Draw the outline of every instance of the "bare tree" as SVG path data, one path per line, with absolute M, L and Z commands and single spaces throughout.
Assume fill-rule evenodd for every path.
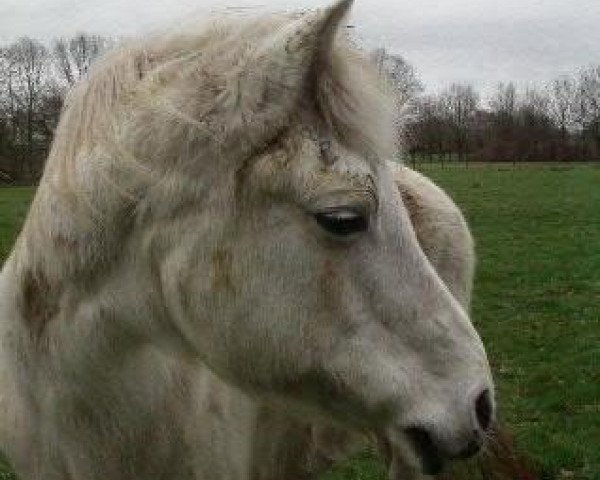
M 72 86 L 80 78 L 86 74 L 90 66 L 98 57 L 112 46 L 113 42 L 107 38 L 95 35 L 89 35 L 84 33 L 80 33 L 69 39 L 60 38 L 53 42 L 52 51 L 54 62 L 62 81 L 68 86 Z
M 490 150 L 495 152 L 492 156 L 497 158 L 502 156 L 504 160 L 511 160 L 516 161 L 516 152 L 517 148 L 515 144 L 517 104 L 517 89 L 513 82 L 507 83 L 499 83 L 494 94 L 489 102 L 489 107 L 492 114 L 492 123 L 491 127 L 492 133 L 490 136 L 491 146 Z
M 375 50 L 372 54 L 380 73 L 384 74 L 389 78 L 398 98 L 399 104 L 404 105 L 423 91 L 423 86 L 416 73 L 413 67 L 400 55 L 387 52 L 385 48 L 380 48 Z
M 29 177 L 33 178 L 39 169 L 35 166 L 36 156 L 36 123 L 39 110 L 50 83 L 48 50 L 40 43 L 27 37 L 23 37 L 3 51 L 4 62 L 7 64 L 9 105 L 11 111 L 14 137 L 24 148 L 25 152 L 19 173 L 23 176 L 23 166 L 27 167 Z
M 578 96 L 576 117 L 584 138 L 589 138 L 591 141 L 595 150 L 594 155 L 600 155 L 600 65 L 588 67 L 584 69 L 580 72 L 577 92 Z
M 459 160 L 466 162 L 468 160 L 469 146 L 469 130 L 472 121 L 479 107 L 480 97 L 471 84 L 452 84 L 446 91 L 442 93 L 441 98 L 453 134 L 455 149 L 459 156 Z
M 548 108 L 548 112 L 555 125 L 560 129 L 562 140 L 566 141 L 568 131 L 574 127 L 576 120 L 577 82 L 573 77 L 565 75 L 555 79 L 549 84 L 547 88 L 549 100 Z
M 552 140 L 556 133 L 556 128 L 552 121 L 549 114 L 550 104 L 550 98 L 545 90 L 530 87 L 526 89 L 523 95 L 519 97 L 516 122 L 517 129 L 514 134 L 520 159 L 525 160 L 537 161 L 545 159 L 549 159 L 554 156 L 551 152 Z
M 3 173 L 3 178 L 9 171 L 13 176 L 17 168 L 17 165 L 14 145 L 17 131 L 16 120 L 16 104 L 13 92 L 13 86 L 16 80 L 16 71 L 13 60 L 7 48 L 2 48 L 0 51 L 0 169 Z
M 449 122 L 449 116 L 446 103 L 437 95 L 423 95 L 410 102 L 410 113 L 402 131 L 404 143 L 414 164 L 417 155 L 427 155 L 430 161 L 436 159 L 444 163 L 445 154 L 451 155 L 454 147 L 453 140 L 453 129 Z
M 514 83 L 510 82 L 508 83 L 499 83 L 497 87 L 496 92 L 489 102 L 489 106 L 491 111 L 499 116 L 511 121 L 514 117 L 517 106 L 517 92 Z
M 395 113 L 396 130 L 398 134 L 398 138 L 414 161 L 415 151 L 413 147 L 416 143 L 416 139 L 412 137 L 415 132 L 413 126 L 416 119 L 417 111 L 414 101 L 423 90 L 423 86 L 417 76 L 413 67 L 404 60 L 400 55 L 388 53 L 384 47 L 372 51 L 371 56 L 378 68 L 380 75 L 388 80 L 386 84 L 391 90 L 395 103 L 394 107 Z
M 56 126 L 61 108 L 65 91 L 87 72 L 91 64 L 101 53 L 112 45 L 112 41 L 98 36 L 80 34 L 69 40 L 62 39 L 54 41 L 51 53 L 41 42 L 28 38 L 22 38 L 10 45 L 0 48 L 0 170 L 11 175 L 14 179 L 34 181 L 39 174 Z

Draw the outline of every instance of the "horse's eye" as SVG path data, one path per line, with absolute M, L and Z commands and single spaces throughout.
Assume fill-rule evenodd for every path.
M 337 236 L 347 236 L 368 230 L 368 219 L 364 214 L 352 209 L 333 209 L 316 213 L 315 216 L 317 223 L 328 232 Z

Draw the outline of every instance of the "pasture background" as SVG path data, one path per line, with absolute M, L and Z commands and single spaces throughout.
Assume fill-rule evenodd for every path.
M 497 384 L 501 418 L 510 426 L 521 450 L 529 455 L 541 479 L 580 480 L 600 480 L 600 169 L 589 166 L 564 167 L 540 166 L 513 167 L 493 165 L 441 168 L 435 165 L 423 165 L 422 170 L 447 190 L 461 207 L 468 219 L 477 243 L 478 261 L 472 316 L 485 341 Z M 9 251 L 33 193 L 31 188 L 1 188 L 0 193 L 0 255 L 3 259 Z M 365 452 L 325 476 L 323 480 L 384 480 L 384 469 L 371 452 Z M 7 466 L 0 460 L 0 480 L 12 478 Z M 469 480 L 482 475 L 475 473 Z

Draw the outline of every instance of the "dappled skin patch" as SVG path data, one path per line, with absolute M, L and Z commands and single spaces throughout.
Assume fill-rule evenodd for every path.
M 407 209 L 412 225 L 419 225 L 420 221 L 422 206 L 420 201 L 414 194 L 403 188 L 399 187 L 402 199 L 404 204 Z
M 66 235 L 58 233 L 52 237 L 54 245 L 59 249 L 65 251 L 70 252 L 76 252 L 79 246 L 79 242 L 74 238 L 70 238 Z
M 29 271 L 24 274 L 22 281 L 22 303 L 21 307 L 23 318 L 30 330 L 33 337 L 39 337 L 44 330 L 46 325 L 55 317 L 58 312 L 58 306 L 56 302 L 56 295 L 46 277 L 42 274 Z

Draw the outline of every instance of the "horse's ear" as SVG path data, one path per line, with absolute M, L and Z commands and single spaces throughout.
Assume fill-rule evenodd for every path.
M 303 15 L 287 24 L 270 39 L 258 49 L 277 60 L 282 67 L 286 64 L 292 68 L 306 69 L 323 56 L 327 56 L 333 45 L 337 33 L 354 0 L 338 0 L 328 8 L 322 9 Z
M 354 0 L 338 0 L 330 7 L 303 14 L 289 21 L 260 43 L 247 62 L 243 73 L 247 96 L 263 99 L 265 93 L 257 90 L 268 90 L 270 99 L 277 98 L 277 91 L 289 97 L 291 90 L 298 92 L 305 84 L 312 70 L 318 71 L 318 62 L 325 60 L 331 50 L 340 26 Z
M 250 55 L 240 70 L 231 77 L 224 104 L 229 111 L 228 129 L 232 132 L 237 132 L 236 126 L 240 127 L 253 144 L 261 143 L 271 134 L 286 124 L 289 119 L 289 114 L 296 104 L 311 80 L 310 76 L 314 73 L 316 78 L 320 70 L 319 63 L 328 61 L 338 30 L 354 0 L 337 0 L 331 7 L 299 15 L 279 27 L 274 33 L 263 40 Z M 239 125 L 235 122 L 236 117 L 240 120 Z

